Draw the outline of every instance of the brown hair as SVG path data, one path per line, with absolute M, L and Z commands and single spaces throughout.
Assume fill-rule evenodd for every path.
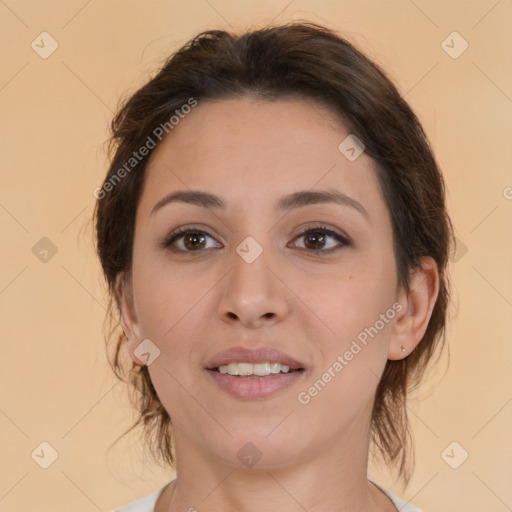
M 297 97 L 321 103 L 340 115 L 348 130 L 364 143 L 366 154 L 374 159 L 380 185 L 392 218 L 394 252 L 399 286 L 408 291 L 409 274 L 419 263 L 421 256 L 431 256 L 437 264 L 440 278 L 438 297 L 425 335 L 414 351 L 402 360 L 388 360 L 376 392 L 372 415 L 371 437 L 377 452 L 386 463 L 396 466 L 407 485 L 414 464 L 409 461 L 409 451 L 414 458 L 406 408 L 407 392 L 417 386 L 436 349 L 444 347 L 446 315 L 450 292 L 446 268 L 453 238 L 453 230 L 445 205 L 444 183 L 424 132 L 416 116 L 391 81 L 379 67 L 334 31 L 310 22 L 300 22 L 254 30 L 237 35 L 219 30 L 203 31 L 168 58 L 156 75 L 121 105 L 112 123 L 112 137 L 110 141 L 111 164 L 96 205 L 95 217 L 98 255 L 110 290 L 109 313 L 118 305 L 115 290 L 116 278 L 130 273 L 136 209 L 142 192 L 146 165 L 151 151 L 127 169 L 126 164 L 137 150 L 146 144 L 158 126 L 169 125 L 170 117 L 193 99 L 197 101 L 250 95 L 264 100 Z M 132 363 L 125 373 L 121 349 L 125 338 L 117 320 L 112 324 L 108 338 L 115 340 L 115 347 L 110 362 L 117 377 L 130 383 L 133 391 L 132 402 L 140 414 L 137 420 L 123 435 L 142 424 L 154 458 L 174 467 L 171 419 L 159 400 L 146 367 Z

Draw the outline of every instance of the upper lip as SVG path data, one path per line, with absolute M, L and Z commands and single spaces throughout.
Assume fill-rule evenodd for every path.
M 289 366 L 292 370 L 300 369 L 304 369 L 304 365 L 287 354 L 279 350 L 272 347 L 263 347 L 250 349 L 239 346 L 230 348 L 217 353 L 214 357 L 207 362 L 206 368 L 211 370 L 222 365 L 226 365 L 230 363 L 249 363 L 274 362 Z

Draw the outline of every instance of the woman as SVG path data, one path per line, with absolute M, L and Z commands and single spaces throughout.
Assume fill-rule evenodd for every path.
M 443 180 L 418 119 L 380 68 L 336 33 L 313 23 L 295 23 L 234 35 L 219 30 L 201 33 L 168 59 L 158 74 L 123 104 L 113 122 L 112 163 L 103 185 L 97 192 L 96 228 L 98 253 L 123 330 L 117 339 L 112 365 L 119 378 L 125 378 L 122 356 L 129 354 L 128 380 L 135 390 L 134 401 L 144 428 L 154 454 L 176 470 L 177 478 L 154 493 L 118 511 L 247 511 L 269 509 L 284 511 L 415 511 L 419 510 L 367 478 L 369 456 L 378 457 L 408 482 L 412 468 L 406 408 L 407 391 L 417 384 L 428 362 L 443 344 L 449 289 L 446 267 L 453 233 L 445 205 Z

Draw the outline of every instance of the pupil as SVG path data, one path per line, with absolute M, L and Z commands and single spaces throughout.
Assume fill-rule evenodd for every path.
M 320 240 L 315 243 L 313 243 L 314 247 L 317 248 L 321 246 L 323 244 L 324 240 L 324 234 L 323 234 L 319 232 L 313 232 L 307 236 L 307 240 L 313 239 Z
M 202 239 L 204 245 L 204 235 L 203 235 L 199 233 L 194 233 L 192 234 L 187 234 L 185 238 L 185 244 L 189 249 L 191 248 L 193 249 L 198 247 L 199 246 L 193 242 L 199 240 L 197 239 Z M 188 241 L 189 243 L 192 239 L 192 243 L 189 244 Z

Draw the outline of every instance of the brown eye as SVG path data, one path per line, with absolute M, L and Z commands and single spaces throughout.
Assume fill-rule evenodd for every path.
M 163 248 L 165 248 L 173 252 L 199 252 L 205 249 L 212 248 L 207 246 L 208 239 L 214 239 L 207 233 L 197 229 L 189 228 L 185 228 L 170 235 L 159 244 Z
M 201 233 L 191 232 L 182 236 L 183 242 L 187 249 L 192 250 L 204 248 L 205 244 L 205 236 Z
M 323 226 L 320 226 L 307 229 L 297 236 L 296 240 L 303 238 L 304 240 L 304 245 L 303 249 L 312 252 L 322 253 L 323 252 L 332 252 L 342 248 L 342 247 L 350 245 L 349 239 Z M 329 239 L 334 239 L 337 243 L 329 242 Z M 326 243 L 331 246 L 326 247 Z
M 304 239 L 303 246 L 298 248 L 313 254 L 315 253 L 320 254 L 334 252 L 350 244 L 349 240 L 342 235 L 334 231 L 322 226 L 307 229 L 297 236 L 295 240 Z M 159 243 L 160 247 L 167 249 L 175 253 L 182 253 L 203 252 L 204 249 L 211 249 L 219 246 L 212 245 L 208 246 L 208 239 L 213 240 L 213 237 L 204 231 L 192 228 L 184 228 L 173 233 Z
M 322 249 L 325 242 L 325 238 L 326 238 L 325 234 L 319 231 L 311 231 L 304 235 L 305 246 L 309 249 Z

